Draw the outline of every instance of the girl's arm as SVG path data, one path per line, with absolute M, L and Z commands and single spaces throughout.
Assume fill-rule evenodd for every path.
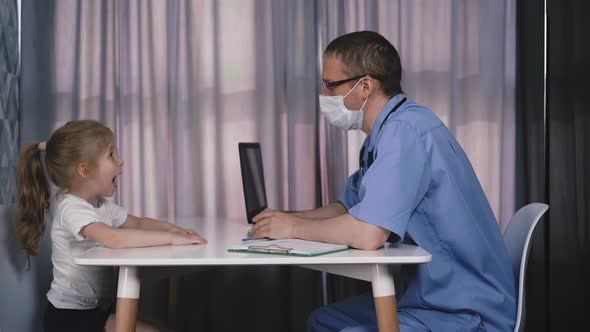
M 201 236 L 194 231 L 190 229 L 185 229 L 177 226 L 168 222 L 158 220 L 149 218 L 142 217 L 138 217 L 130 214 L 128 214 L 127 218 L 121 226 L 121 228 L 145 230 L 160 231 L 164 231 L 183 234 L 188 235 Z
M 172 232 L 137 229 L 121 228 L 113 228 L 101 222 L 95 222 L 83 227 L 79 232 L 85 237 L 100 243 L 107 247 L 116 249 L 125 248 L 171 245 L 185 245 L 207 243 L 204 239 L 198 236 Z
M 121 228 L 135 229 L 142 230 L 165 231 L 169 231 L 173 230 L 176 226 L 172 224 L 167 222 L 161 221 L 155 219 L 138 217 L 130 214 L 128 214 L 126 220 L 121 226 Z

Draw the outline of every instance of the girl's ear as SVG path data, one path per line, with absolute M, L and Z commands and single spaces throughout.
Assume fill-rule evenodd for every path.
M 86 162 L 83 162 L 79 163 L 76 169 L 76 171 L 80 177 L 85 178 L 86 178 L 89 176 L 90 172 L 90 170 L 87 163 Z

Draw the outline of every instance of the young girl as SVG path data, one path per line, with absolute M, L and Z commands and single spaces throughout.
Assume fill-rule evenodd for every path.
M 47 209 L 52 220 L 51 228 L 53 280 L 47 296 L 48 300 L 43 323 L 45 331 L 104 331 L 106 326 L 113 326 L 113 317 L 109 317 L 114 295 L 112 272 L 108 267 L 98 267 L 80 266 L 73 263 L 72 252 L 73 243 L 92 245 L 97 242 L 109 248 L 124 248 L 169 245 L 186 245 L 207 243 L 205 239 L 192 230 L 180 228 L 172 224 L 152 219 L 136 217 L 105 198 L 113 195 L 117 187 L 117 178 L 121 173 L 123 161 L 119 159 L 111 130 L 96 121 L 85 120 L 69 122 L 54 132 L 48 141 L 26 145 L 21 154 L 18 167 L 18 208 L 16 226 L 24 248 L 29 255 L 37 256 L 39 241 L 45 229 L 44 218 Z M 50 201 L 50 188 L 42 167 L 42 151 L 44 151 L 48 176 L 59 189 Z M 143 326 L 150 326 L 138 321 L 138 331 Z

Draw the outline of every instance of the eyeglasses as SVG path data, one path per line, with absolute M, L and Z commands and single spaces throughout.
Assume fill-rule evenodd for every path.
M 321 86 L 322 90 L 326 89 L 330 89 L 338 86 L 351 81 L 357 80 L 364 77 L 365 76 L 367 76 L 367 74 L 363 74 L 365 75 L 362 75 L 346 79 L 342 80 L 334 81 L 330 82 L 322 80 L 321 82 Z

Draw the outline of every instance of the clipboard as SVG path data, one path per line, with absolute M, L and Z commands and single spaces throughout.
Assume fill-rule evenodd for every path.
M 348 246 L 296 239 L 285 239 L 281 240 L 260 241 L 252 243 L 235 246 L 228 249 L 229 252 L 256 253 L 260 254 L 283 255 L 305 257 L 310 257 L 328 254 L 347 250 L 351 249 Z

